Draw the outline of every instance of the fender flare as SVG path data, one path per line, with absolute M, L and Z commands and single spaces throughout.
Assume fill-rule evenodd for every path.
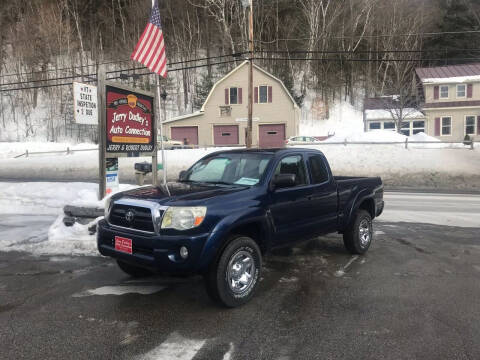
M 205 270 L 216 257 L 218 253 L 226 244 L 227 238 L 234 228 L 251 223 L 261 224 L 264 230 L 265 243 L 268 247 L 272 230 L 267 213 L 264 209 L 258 208 L 250 208 L 245 211 L 241 211 L 233 213 L 223 218 L 217 223 L 204 245 L 200 257 L 200 261 L 198 265 L 198 270 Z
M 343 225 L 343 228 L 347 227 L 350 223 L 355 213 L 363 202 L 366 200 L 370 199 L 374 200 L 374 191 L 368 193 L 368 189 L 364 189 L 360 191 L 359 191 L 353 199 L 351 203 L 350 209 Z M 375 203 L 374 201 L 374 206 L 376 206 Z M 375 210 L 374 208 L 374 212 L 375 214 Z

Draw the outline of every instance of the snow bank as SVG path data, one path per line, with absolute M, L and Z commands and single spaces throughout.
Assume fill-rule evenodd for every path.
M 78 152 L 68 155 L 64 154 L 46 155 L 24 158 L 10 159 L 0 159 L 0 179 L 17 179 L 22 180 L 29 179 L 55 181 L 75 181 L 79 179 L 86 181 L 98 181 L 98 162 L 96 152 Z M 167 162 L 167 169 L 170 179 L 176 179 L 180 171 L 185 169 L 202 157 L 209 153 L 221 150 L 220 148 L 202 148 L 198 149 L 183 149 L 169 150 L 165 151 Z M 151 162 L 151 157 L 141 157 L 139 158 L 119 158 L 119 178 L 121 183 L 135 183 L 134 163 L 146 161 Z M 149 175 L 146 180 L 147 182 L 152 179 Z M 161 162 L 161 156 L 159 152 L 159 162 Z M 225 150 L 229 148 L 221 148 Z
M 390 142 L 403 143 L 396 146 L 403 147 L 406 140 L 408 138 L 408 147 L 417 148 L 430 148 L 434 149 L 445 148 L 455 148 L 464 149 L 469 148 L 462 143 L 440 143 L 440 140 L 434 137 L 428 135 L 422 132 L 416 134 L 408 137 L 395 131 L 385 130 L 373 130 L 366 132 L 355 132 L 347 134 L 335 135 L 323 141 L 323 143 L 335 143 L 347 141 L 348 142 L 370 142 L 379 143 Z M 426 142 L 422 144 L 414 143 L 416 142 Z M 435 142 L 432 144 L 428 142 Z
M 312 106 L 310 101 L 306 100 L 303 107 L 299 129 L 299 135 L 318 136 L 325 136 L 333 134 L 339 135 L 343 134 L 360 133 L 364 131 L 363 116 L 362 110 L 353 106 L 347 102 L 337 102 L 332 105 L 329 110 L 329 118 L 327 119 L 315 117 L 315 112 L 310 110 Z
M 63 207 L 68 204 L 70 205 L 96 207 L 103 208 L 105 199 L 100 201 L 97 199 L 98 185 L 93 183 L 51 183 L 45 182 L 11 183 L 0 182 L 0 214 L 8 219 L 7 224 L 11 229 L 8 234 L 0 239 L 0 248 L 4 251 L 24 251 L 39 254 L 97 255 L 95 235 L 89 235 L 88 229 L 91 225 L 95 225 L 99 218 L 86 225 L 76 224 L 69 228 L 63 224 Z M 56 216 L 55 220 L 46 233 L 33 226 L 33 232 L 26 231 L 24 222 L 36 224 L 40 220 L 44 222 Z M 120 192 L 137 187 L 133 185 L 120 184 Z M 16 218 L 20 219 L 20 223 L 15 223 Z M 28 238 L 24 239 L 26 233 Z
M 480 190 L 480 148 L 473 150 L 461 149 L 451 149 L 409 148 L 405 149 L 404 145 L 337 145 L 320 144 L 305 147 L 319 149 L 324 153 L 329 161 L 332 171 L 336 175 L 367 176 L 381 176 L 383 181 L 387 188 L 400 188 L 458 190 Z
M 327 156 L 336 175 L 367 176 L 381 176 L 388 188 L 396 187 L 451 190 L 458 189 L 480 190 L 480 146 L 476 145 L 473 151 L 461 144 L 456 144 L 456 149 L 450 144 L 441 144 L 434 138 L 422 133 L 410 137 L 408 141 L 432 141 L 434 144 L 411 144 L 405 149 L 405 136 L 392 131 L 377 130 L 364 133 L 352 133 L 345 135 L 337 135 L 317 145 L 307 146 L 322 150 Z M 0 159 L 0 179 L 28 179 L 56 181 L 98 181 L 98 159 L 89 152 L 79 152 L 72 155 L 47 155 L 35 157 L 12 159 Z M 168 180 L 176 180 L 180 171 L 184 170 L 206 154 L 220 150 L 219 148 L 203 148 L 199 149 L 182 149 L 166 151 Z M 151 158 L 119 158 L 119 178 L 121 183 L 135 183 L 134 162 L 151 161 Z M 372 144 L 354 145 L 332 144 L 332 142 L 343 142 L 346 138 L 348 142 L 371 142 L 376 143 L 388 141 L 400 142 L 396 145 Z M 152 181 L 149 175 L 145 183 Z

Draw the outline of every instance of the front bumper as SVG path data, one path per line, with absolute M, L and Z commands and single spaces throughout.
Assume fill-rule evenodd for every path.
M 189 273 L 198 271 L 199 262 L 205 243 L 210 235 L 209 233 L 192 236 L 172 236 L 144 233 L 140 233 L 134 230 L 120 229 L 107 223 L 105 220 L 100 220 L 97 226 L 97 246 L 99 251 L 102 255 L 112 257 L 134 265 L 147 268 L 157 272 L 176 273 Z M 119 236 L 132 239 L 132 255 L 115 250 L 115 236 Z M 189 256 L 185 259 L 181 258 L 179 251 L 182 246 L 187 247 Z

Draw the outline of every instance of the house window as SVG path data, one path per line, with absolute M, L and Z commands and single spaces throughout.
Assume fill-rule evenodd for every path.
M 449 96 L 449 86 L 447 85 L 443 85 L 441 86 L 440 87 L 440 98 L 448 98 Z
M 475 116 L 466 116 L 465 119 L 465 135 L 475 135 Z
M 460 84 L 456 86 L 457 96 L 457 98 L 465 98 L 466 96 L 466 85 L 464 84 Z
M 413 121 L 413 131 L 412 129 L 413 135 L 414 135 L 421 132 L 425 132 L 425 121 Z
M 234 87 L 230 88 L 230 104 L 238 104 L 238 88 Z
M 267 103 L 268 101 L 268 86 L 259 86 L 259 103 Z
M 442 117 L 441 120 L 441 135 L 443 136 L 447 135 L 451 135 L 451 117 Z
M 410 122 L 402 122 L 401 127 L 401 133 L 406 136 L 410 136 Z
M 387 130 L 395 130 L 395 123 L 393 122 L 384 122 L 384 129 Z
M 381 129 L 381 123 L 379 122 L 370 122 L 369 124 L 369 128 L 370 130 Z

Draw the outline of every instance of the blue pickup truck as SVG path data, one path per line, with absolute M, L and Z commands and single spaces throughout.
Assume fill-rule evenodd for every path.
M 328 163 L 322 152 L 310 149 L 289 148 L 285 149 L 261 149 L 222 151 L 209 154 L 181 173 L 178 181 L 162 186 L 149 186 L 114 194 L 105 206 L 105 218 L 98 223 L 97 244 L 101 255 L 114 257 L 123 271 L 134 277 L 147 276 L 153 273 L 202 274 L 205 279 L 207 291 L 211 298 L 228 307 L 240 306 L 250 300 L 257 286 L 262 269 L 262 258 L 270 249 L 290 245 L 302 240 L 333 232 L 342 233 L 346 249 L 353 254 L 363 254 L 368 250 L 373 236 L 372 219 L 380 215 L 384 206 L 382 180 L 378 177 L 333 177 Z

